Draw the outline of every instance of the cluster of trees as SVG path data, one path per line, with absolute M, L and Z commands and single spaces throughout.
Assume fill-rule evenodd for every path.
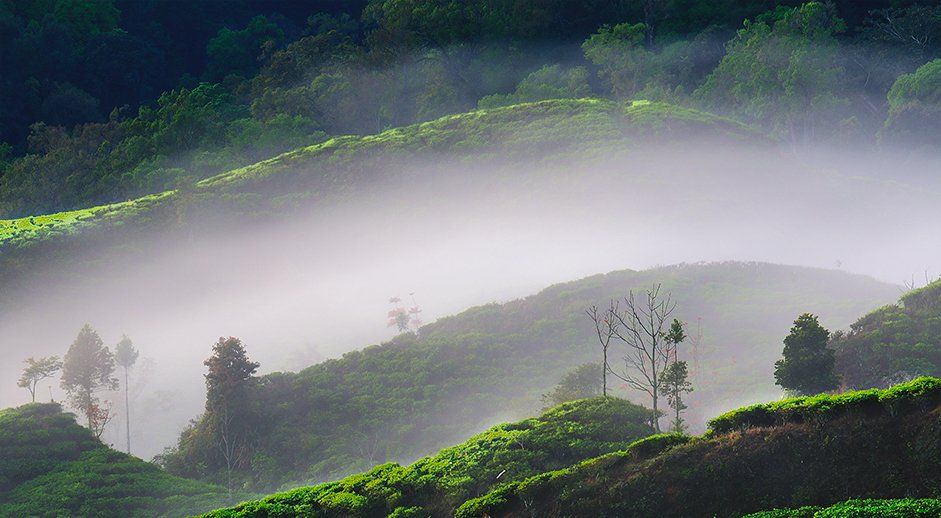
M 757 264 L 725 263 L 666 267 L 642 272 L 622 271 L 553 286 L 532 297 L 499 305 L 486 305 L 424 325 L 419 334 L 404 333 L 389 342 L 350 352 L 294 373 L 278 372 L 244 378 L 247 396 L 239 401 L 243 441 L 248 450 L 231 469 L 232 486 L 262 490 L 334 480 L 388 461 L 417 458 L 463 439 L 470 430 L 479 430 L 480 424 L 508 414 L 528 416 L 539 403 L 539 395 L 548 392 L 560 401 L 601 393 L 602 362 L 594 362 L 597 351 L 593 330 L 583 311 L 589 304 L 663 282 L 663 289 L 682 297 L 682 318 L 701 317 L 705 322 L 736 321 L 736 325 L 711 328 L 707 344 L 687 338 L 679 346 L 679 361 L 690 360 L 688 372 L 716 372 L 715 377 L 738 380 L 733 387 L 717 387 L 712 379 L 697 380 L 695 393 L 680 392 L 680 400 L 691 407 L 681 418 L 699 423 L 710 417 L 698 411 L 733 397 L 748 397 L 750 388 L 768 384 L 759 367 L 775 360 L 772 352 L 754 345 L 778 342 L 775 322 L 780 308 L 799 308 L 807 304 L 834 308 L 833 318 L 851 321 L 854 316 L 879 302 L 894 289 L 864 278 L 826 271 Z M 230 474 L 212 425 L 215 411 L 209 409 L 182 432 L 176 444 L 157 459 L 173 474 L 225 484 Z M 582 380 L 581 369 L 555 393 L 552 387 L 574 367 L 593 361 Z M 658 408 L 676 414 L 669 406 L 669 389 L 659 391 Z M 619 355 L 611 354 L 609 366 L 625 372 Z M 695 347 L 710 351 L 696 363 Z M 616 381 L 608 372 L 609 391 Z M 665 332 L 672 326 L 672 319 L 665 321 Z
M 135 364 L 139 355 L 132 342 L 127 336 L 123 336 L 113 352 L 105 345 L 97 332 L 86 323 L 62 359 L 57 356 L 35 358 L 31 357 L 25 360 L 26 365 L 16 385 L 28 390 L 32 401 L 36 402 L 37 388 L 41 381 L 53 377 L 62 371 L 60 386 L 67 392 L 69 404 L 85 417 L 87 427 L 99 438 L 108 424 L 115 416 L 109 401 L 101 401 L 100 392 L 117 390 L 120 384 L 115 374 L 116 366 L 123 368 L 127 450 L 130 454 L 130 405 L 128 389 L 129 371 Z
M 0 121 L 0 218 L 76 208 L 170 188 L 336 134 L 369 133 L 479 106 L 486 108 L 547 98 L 597 96 L 666 100 L 707 108 L 751 122 L 790 143 L 879 138 L 887 142 L 936 143 L 937 64 L 903 76 L 937 56 L 941 9 L 910 2 L 773 2 L 769 12 L 765 3 L 726 1 L 553 2 L 482 0 L 467 2 L 374 0 L 367 2 L 264 3 L 275 13 L 263 13 L 255 2 L 244 0 L 222 9 L 200 4 L 170 16 L 166 3 L 35 1 L 0 3 L 0 88 L 8 106 Z M 94 68 L 114 67 L 120 74 Z
M 629 388 L 646 394 L 651 399 L 652 421 L 655 432 L 660 432 L 661 401 L 664 397 L 674 414 L 671 427 L 674 432 L 683 432 L 686 428 L 681 414 L 688 408 L 683 401 L 684 394 L 693 391 L 686 360 L 679 360 L 679 345 L 687 339 L 682 322 L 671 317 L 676 309 L 676 304 L 670 295 L 661 296 L 661 284 L 648 289 L 638 301 L 633 291 L 621 301 L 612 301 L 606 310 L 599 310 L 597 306 L 588 307 L 587 313 L 593 324 L 602 352 L 602 392 L 607 398 L 607 374 L 612 374 Z M 613 368 L 609 356 L 623 350 L 623 368 Z
M 926 281 L 926 286 L 912 290 L 902 296 L 898 304 L 885 306 L 862 317 L 852 324 L 848 332 L 838 331 L 832 334 L 820 324 L 816 316 L 806 313 L 798 317 L 785 340 L 782 359 L 775 363 L 775 377 L 778 385 L 794 394 L 809 395 L 832 391 L 840 387 L 852 389 L 885 388 L 923 376 L 941 376 L 941 280 L 932 282 Z

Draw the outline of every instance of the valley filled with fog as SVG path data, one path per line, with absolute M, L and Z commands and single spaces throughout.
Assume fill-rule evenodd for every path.
M 547 162 L 475 163 L 438 158 L 413 163 L 424 172 L 413 179 L 374 185 L 355 202 L 322 202 L 281 220 L 223 226 L 193 238 L 161 237 L 142 245 L 149 253 L 128 263 L 118 254 L 91 267 L 92 274 L 47 285 L 40 270 L 0 314 L 0 377 L 12 380 L 26 356 L 62 354 L 86 322 L 111 346 L 127 333 L 141 352 L 142 361 L 132 382 L 135 453 L 147 459 L 171 444 L 185 423 L 202 412 L 205 391 L 202 362 L 219 336 L 238 336 L 264 372 L 293 371 L 393 337 L 397 333 L 386 325 L 391 296 L 421 307 L 425 323 L 479 304 L 524 297 L 552 284 L 619 269 L 642 269 L 681 262 L 758 261 L 836 269 L 867 275 L 891 284 L 920 283 L 941 271 L 941 240 L 936 237 L 941 216 L 933 162 L 890 160 L 891 153 L 794 151 L 755 145 L 717 146 L 692 140 L 636 149 L 595 150 Z M 25 402 L 27 394 L 10 383 L 0 385 L 0 404 L 10 407 Z M 64 399 L 56 381 L 40 389 L 38 400 Z M 102 438 L 118 445 L 124 429 L 114 422 Z M 885 174 L 894 167 L 905 167 L 904 174 Z M 705 329 L 731 322 L 704 322 Z M 826 318 L 828 308 L 810 308 Z M 102 398 L 120 401 L 122 396 L 113 393 Z M 682 310 L 682 293 L 674 294 Z M 777 393 L 769 381 L 768 395 Z

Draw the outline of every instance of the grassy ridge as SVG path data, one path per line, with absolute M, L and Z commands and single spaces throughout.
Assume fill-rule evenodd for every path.
M 840 324 L 894 296 L 895 288 L 864 277 L 820 270 L 754 263 L 720 263 L 666 267 L 642 271 L 620 271 L 553 286 L 526 299 L 477 307 L 424 326 L 419 336 L 403 335 L 386 344 L 352 352 L 295 373 L 276 373 L 265 377 L 252 399 L 255 461 L 240 474 L 249 486 L 268 493 L 287 484 L 312 484 L 335 479 L 393 460 L 409 461 L 465 439 L 469 431 L 481 431 L 488 424 L 531 414 L 543 392 L 548 391 L 572 367 L 599 358 L 584 308 L 659 282 L 681 304 L 677 316 L 691 323 L 701 316 L 707 337 L 695 391 L 688 400 L 690 423 L 703 424 L 710 408 L 729 408 L 759 392 L 774 393 L 769 369 L 780 352 L 780 336 L 786 332 L 794 315 L 809 308 L 827 308 L 825 320 Z M 218 450 L 207 438 L 205 422 L 183 432 L 175 450 L 164 458 L 167 468 L 177 475 L 222 481 L 221 464 L 209 462 Z
M 778 509 L 750 514 L 742 518 L 936 518 L 941 516 L 941 500 L 933 499 L 913 499 L 907 498 L 891 500 L 870 499 L 864 500 L 852 500 L 827 507 L 807 506 L 796 509 Z
M 463 518 L 490 516 L 570 516 L 575 514 L 597 516 L 739 516 L 764 509 L 827 505 L 853 498 L 940 497 L 941 477 L 941 417 L 937 398 L 941 380 L 924 378 L 883 391 L 824 396 L 766 409 L 783 413 L 769 425 L 709 434 L 672 447 L 641 463 L 623 454 L 610 455 L 501 487 L 480 498 L 470 500 L 460 507 L 456 515 Z M 850 506 L 820 516 L 870 516 L 874 514 L 853 514 Z M 802 407 L 803 422 L 792 420 L 795 407 Z M 730 416 L 751 415 L 749 410 L 730 412 L 723 422 L 731 421 Z M 895 503 L 903 510 L 922 503 Z M 799 509 L 792 516 L 812 516 Z
M 844 383 L 853 388 L 862 388 L 887 385 L 898 379 L 905 379 L 920 375 L 941 376 L 941 279 L 919 289 L 907 293 L 895 304 L 882 307 L 857 320 L 851 327 L 848 333 L 835 335 L 830 346 L 835 349 L 837 358 L 837 370 L 842 376 Z
M 622 104 L 596 99 L 542 101 L 448 116 L 434 121 L 388 130 L 375 135 L 338 137 L 319 144 L 294 150 L 249 166 L 222 173 L 199 182 L 194 187 L 195 197 L 237 206 L 242 200 L 236 194 L 254 193 L 276 198 L 283 195 L 321 196 L 355 187 L 368 176 L 375 176 L 380 165 L 386 169 L 390 161 L 412 158 L 418 154 L 446 153 L 479 159 L 490 157 L 512 158 L 521 154 L 546 160 L 570 150 L 591 146 L 601 147 L 642 138 L 696 134 L 735 140 L 758 139 L 754 131 L 734 121 L 695 110 L 659 103 L 638 102 Z M 149 214 L 158 214 L 180 196 L 180 191 L 169 191 L 126 202 L 54 214 L 0 221 L 0 250 L 27 247 L 38 242 L 76 233 L 92 227 L 108 228 L 147 220 Z
M 141 516 L 178 516 L 205 511 L 225 503 L 229 496 L 223 488 L 169 475 L 155 465 L 109 448 L 96 439 L 88 430 L 76 424 L 73 415 L 64 413 L 58 404 L 31 404 L 0 411 L 0 516 L 85 516 L 108 517 Z
M 468 498 L 485 492 L 495 485 L 521 479 L 546 470 L 572 464 L 586 458 L 626 448 L 632 441 L 653 432 L 648 422 L 649 411 L 624 400 L 597 398 L 562 404 L 535 418 L 499 425 L 460 444 L 404 467 L 392 463 L 379 466 L 368 472 L 314 487 L 297 489 L 208 514 L 212 517 L 225 518 L 264 516 L 451 516 L 455 507 Z
M 710 434 L 720 434 L 757 427 L 779 426 L 788 423 L 800 423 L 814 420 L 829 419 L 845 413 L 875 414 L 882 413 L 901 413 L 912 407 L 933 407 L 941 403 L 941 379 L 924 377 L 884 390 L 871 389 L 835 395 L 824 394 L 813 396 L 792 398 L 781 401 L 750 406 L 728 412 L 709 421 Z

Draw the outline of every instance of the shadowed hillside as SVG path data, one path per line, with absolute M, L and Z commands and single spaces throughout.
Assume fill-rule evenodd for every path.
M 201 512 L 229 501 L 225 488 L 171 476 L 153 464 L 114 450 L 101 443 L 90 431 L 76 424 L 74 416 L 63 412 L 57 403 L 28 405 L 0 411 L 0 516 L 89 516 L 112 517 L 139 516 L 178 516 Z
M 255 457 L 263 459 L 241 473 L 252 487 L 275 488 L 287 482 L 323 482 L 391 460 L 408 461 L 460 440 L 492 423 L 525 416 L 537 408 L 539 395 L 553 387 L 568 369 L 600 358 L 584 308 L 660 283 L 679 304 L 677 316 L 695 326 L 701 318 L 702 340 L 698 346 L 684 351 L 693 367 L 694 392 L 689 396 L 689 422 L 700 429 L 707 417 L 728 408 L 778 395 L 771 372 L 792 317 L 807 310 L 819 312 L 828 326 L 841 327 L 858 314 L 894 296 L 895 288 L 864 277 L 830 271 L 754 263 L 724 263 L 665 267 L 642 271 L 621 271 L 554 286 L 534 296 L 500 305 L 481 306 L 423 327 L 417 335 L 405 334 L 386 344 L 366 348 L 294 373 L 277 373 L 262 377 L 251 403 Z M 167 467 L 176 474 L 219 480 L 218 461 L 206 462 L 215 451 L 202 422 L 184 432 L 175 450 L 162 458 Z M 636 402 L 647 401 L 631 393 Z

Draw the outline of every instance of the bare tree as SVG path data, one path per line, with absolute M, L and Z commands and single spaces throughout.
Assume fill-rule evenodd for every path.
M 615 320 L 609 316 L 618 311 L 618 307 L 617 302 L 612 301 L 608 310 L 601 313 L 596 305 L 591 306 L 585 311 L 594 324 L 597 337 L 601 346 L 603 359 L 602 378 L 603 397 L 607 397 L 607 374 L 610 369 L 608 361 L 608 353 L 611 341 L 615 334 Z
M 124 371 L 124 379 L 126 430 L 126 443 L 127 453 L 131 454 L 130 437 L 129 390 L 129 371 L 136 362 L 140 352 L 135 349 L 131 340 L 125 334 L 116 346 L 115 351 L 115 359 L 118 365 L 122 367 Z
M 245 439 L 236 426 L 233 426 L 234 416 L 229 412 L 228 404 L 224 404 L 215 421 L 216 434 L 220 451 L 226 464 L 226 485 L 230 501 L 233 494 L 232 474 L 234 469 L 245 462 L 248 452 L 248 448 Z
M 666 332 L 676 305 L 669 294 L 661 298 L 661 285 L 657 284 L 645 292 L 641 300 L 637 300 L 633 291 L 624 300 L 624 310 L 614 304 L 607 317 L 612 323 L 613 337 L 626 346 L 625 367 L 624 371 L 610 370 L 612 374 L 623 381 L 630 387 L 645 393 L 651 398 L 653 414 L 652 419 L 656 432 L 660 432 L 659 389 L 661 385 L 661 377 L 671 360 L 672 346 Z

